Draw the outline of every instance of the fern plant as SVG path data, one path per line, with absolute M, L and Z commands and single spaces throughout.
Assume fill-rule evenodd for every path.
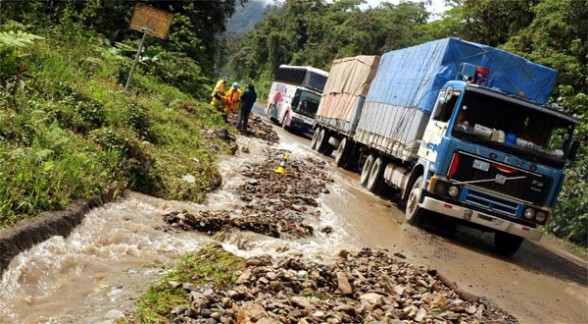
M 11 31 L 9 32 L 0 32 L 0 62 L 3 62 L 0 65 L 0 99 L 14 97 L 18 89 L 24 89 L 26 78 L 30 77 L 27 73 L 22 58 L 24 54 L 23 50 L 42 38 L 43 37 L 19 31 L 17 32 Z

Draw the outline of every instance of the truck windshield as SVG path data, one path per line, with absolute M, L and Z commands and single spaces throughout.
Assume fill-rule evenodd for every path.
M 299 90 L 296 94 L 294 99 L 292 103 L 294 112 L 314 119 L 320 100 L 320 96 L 314 93 L 303 90 Z
M 471 91 L 466 92 L 457 112 L 452 134 L 456 137 L 475 142 L 482 142 L 487 146 L 493 146 L 501 150 L 518 156 L 524 159 L 560 168 L 563 167 L 565 157 L 571 141 L 571 136 L 574 126 L 571 122 L 538 109 L 534 109 L 510 100 L 506 100 Z

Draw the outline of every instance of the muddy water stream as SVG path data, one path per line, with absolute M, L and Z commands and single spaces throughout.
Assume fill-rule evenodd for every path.
M 162 215 L 170 211 L 214 209 L 238 209 L 242 203 L 234 193 L 244 180 L 238 171 L 247 164 L 263 159 L 263 148 L 268 146 L 264 142 L 256 139 L 241 138 L 238 144 L 249 148 L 250 154 L 240 153 L 234 157 L 225 158 L 219 165 L 224 179 L 222 189 L 209 195 L 204 205 L 161 200 L 136 193 L 127 193 L 121 201 L 109 204 L 88 213 L 81 224 L 66 238 L 56 236 L 15 257 L 3 275 L 0 284 L 0 323 L 110 323 L 122 313 L 132 312 L 134 300 L 165 271 L 165 265 L 182 254 L 200 247 L 211 241 L 208 236 L 194 232 L 166 232 L 160 229 L 164 226 Z M 316 256 L 319 260 L 322 256 L 335 255 L 334 249 L 350 245 L 343 242 L 344 231 L 336 231 L 329 235 L 318 232 L 311 238 L 296 240 L 282 240 L 248 232 L 234 232 L 227 237 L 223 244 L 226 249 L 242 256 L 283 253 L 302 253 Z M 321 209 L 321 217 L 310 221 L 315 228 L 323 226 L 339 227 L 332 211 L 326 206 Z M 294 156 L 301 158 L 308 154 L 302 146 L 285 144 L 278 147 L 292 151 Z

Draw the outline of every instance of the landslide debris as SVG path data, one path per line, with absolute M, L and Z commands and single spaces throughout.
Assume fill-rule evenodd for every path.
M 263 151 L 266 157 L 263 161 L 252 163 L 244 167 L 240 172 L 246 179 L 243 184 L 237 187 L 233 193 L 245 203 L 241 208 L 236 210 L 202 211 L 192 213 L 185 211 L 173 211 L 162 216 L 167 225 L 164 230 L 175 230 L 198 231 L 211 235 L 219 231 L 232 229 L 245 230 L 272 237 L 289 237 L 298 238 L 312 236 L 315 230 L 308 222 L 320 218 L 319 204 L 317 198 L 323 193 L 328 193 L 327 183 L 332 181 L 325 171 L 326 162 L 309 157 L 301 159 L 291 155 L 286 162 L 286 176 L 274 172 L 288 151 L 275 149 L 267 149 Z M 332 228 L 323 232 L 331 232 Z
M 249 118 L 248 125 L 248 132 L 244 135 L 250 136 L 261 139 L 267 141 L 271 143 L 276 143 L 279 141 L 279 137 L 270 124 L 257 115 L 251 114 Z M 236 123 L 237 114 L 233 114 L 228 117 L 228 123 L 233 125 L 237 124 Z
M 247 268 L 232 272 L 232 284 L 211 286 L 195 286 L 189 283 L 169 283 L 176 288 L 181 286 L 190 305 L 176 307 L 168 317 L 175 323 L 389 323 L 415 322 L 420 323 L 517 323 L 515 318 L 485 301 L 479 299 L 468 301 L 461 299 L 459 294 L 444 283 L 435 270 L 415 266 L 390 258 L 385 250 L 364 249 L 357 253 L 341 252 L 333 265 L 327 265 L 310 262 L 299 256 L 283 257 L 273 261 L 270 256 L 246 260 Z

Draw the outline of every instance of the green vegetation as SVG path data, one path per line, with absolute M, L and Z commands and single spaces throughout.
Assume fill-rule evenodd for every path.
M 174 308 L 181 305 L 189 306 L 188 293 L 182 288 L 182 284 L 192 284 L 197 287 L 208 286 L 212 288 L 218 288 L 233 284 L 236 279 L 233 273 L 245 267 L 245 260 L 225 251 L 219 247 L 210 246 L 194 253 L 185 255 L 179 261 L 157 285 L 151 287 L 137 305 L 137 311 L 135 316 L 141 323 L 165 323 Z M 180 286 L 173 285 L 169 283 L 176 283 Z
M 583 246 L 588 246 L 588 192 L 584 185 L 588 175 L 588 73 L 588 34 L 585 29 L 588 24 L 588 8 L 586 1 L 574 0 L 565 1 L 555 0 L 447 0 L 452 7 L 439 20 L 429 21 L 430 15 L 421 2 L 402 2 L 396 5 L 385 3 L 375 8 L 364 10 L 360 9 L 361 0 L 318 1 L 286 0 L 281 10 L 268 13 L 267 18 L 254 29 L 240 37 L 240 41 L 231 41 L 226 47 L 228 57 L 225 69 L 228 75 L 235 79 L 255 80 L 260 98 L 266 98 L 275 72 L 280 64 L 309 65 L 329 71 L 332 59 L 363 54 L 367 55 L 382 54 L 388 51 L 446 37 L 456 37 L 501 48 L 557 70 L 559 75 L 550 101 L 566 108 L 581 121 L 575 137 L 582 142 L 577 161 L 568 168 L 566 180 L 554 210 L 553 220 L 546 230 Z
M 120 75 L 133 59 L 97 33 L 84 31 L 79 24 L 67 21 L 43 31 L 43 37 L 32 34 L 21 24 L 12 22 L 3 24 L 0 30 L 0 172 L 0 227 L 6 227 L 44 211 L 61 209 L 74 199 L 85 198 L 98 193 L 113 184 L 160 197 L 201 202 L 207 189 L 220 184 L 220 177 L 214 164 L 217 154 L 227 152 L 225 145 L 218 140 L 206 138 L 206 129 L 223 127 L 222 118 L 201 98 L 199 102 L 191 96 L 209 92 L 209 80 L 200 76 L 198 66 L 186 56 L 175 56 L 159 48 L 159 60 L 150 64 L 144 60 L 135 76 L 130 93 L 123 91 Z M 179 66 L 195 69 L 183 71 L 191 77 L 183 79 L 178 77 Z M 180 178 L 189 173 L 196 177 L 196 183 L 187 183 Z
M 209 1 L 141 1 L 175 14 L 167 40 L 148 38 L 131 92 L 125 93 L 120 86 L 126 79 L 141 34 L 127 27 L 136 1 L 0 1 L 0 227 L 5 227 L 44 210 L 60 209 L 73 199 L 89 197 L 112 184 L 167 198 L 201 201 L 205 192 L 220 181 L 214 163 L 217 154 L 225 151 L 223 144 L 207 140 L 206 129 L 222 126 L 221 118 L 206 105 L 213 75 L 221 65 L 232 80 L 254 81 L 261 101 L 266 97 L 275 71 L 280 64 L 309 65 L 328 70 L 333 59 L 362 54 L 379 54 L 431 40 L 451 36 L 499 47 L 555 69 L 560 72 L 551 101 L 567 108 L 581 121 L 576 136 L 582 143 L 577 162 L 568 169 L 567 178 L 547 230 L 573 242 L 588 246 L 588 193 L 582 183 L 588 178 L 588 79 L 587 75 L 588 57 L 588 5 L 582 0 L 448 0 L 452 7 L 438 20 L 433 21 L 422 2 L 383 3 L 378 7 L 362 10 L 363 0 L 288 0 L 267 10 L 267 18 L 237 39 L 221 39 L 227 20 L 240 4 L 259 9 L 260 3 L 243 0 Z M 196 175 L 197 183 L 190 184 L 180 179 L 186 174 Z

